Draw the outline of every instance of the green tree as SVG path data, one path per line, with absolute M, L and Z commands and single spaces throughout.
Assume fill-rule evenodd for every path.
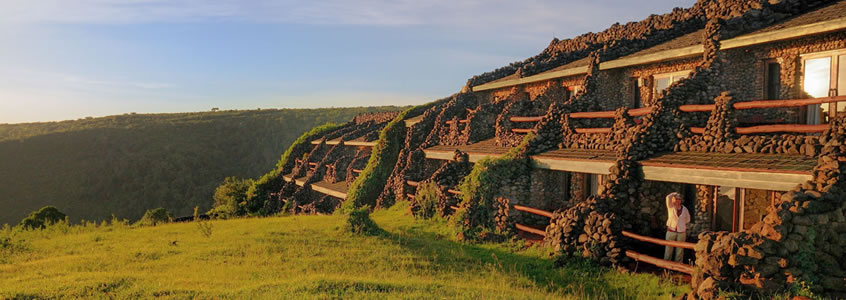
M 48 225 L 64 220 L 67 216 L 55 207 L 51 206 L 46 206 L 36 211 L 31 213 L 28 217 L 24 218 L 18 225 L 26 229 L 44 229 Z
M 226 178 L 216 189 L 213 198 L 214 202 L 212 210 L 210 210 L 208 214 L 223 218 L 227 218 L 235 216 L 240 216 L 246 214 L 241 203 L 246 202 L 246 193 L 247 191 L 253 183 L 253 181 L 249 179 L 242 179 L 232 176 Z
M 162 223 L 166 223 L 171 222 L 173 218 L 172 214 L 165 209 L 160 207 L 152 210 L 147 210 L 144 215 L 138 223 L 141 225 L 152 226 Z

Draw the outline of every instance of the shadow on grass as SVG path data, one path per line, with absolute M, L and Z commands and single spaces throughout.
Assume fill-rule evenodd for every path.
M 659 290 L 636 285 L 634 287 L 614 286 L 609 284 L 608 280 L 604 275 L 615 270 L 600 266 L 583 258 L 571 258 L 565 261 L 564 267 L 555 268 L 553 260 L 515 253 L 502 249 L 490 248 L 443 239 L 438 234 L 422 230 L 418 227 L 413 226 L 409 228 L 401 228 L 391 232 L 380 228 L 379 238 L 391 242 L 422 256 L 427 257 L 440 268 L 461 271 L 497 271 L 514 276 L 514 286 L 535 287 L 554 293 L 561 293 L 583 298 L 641 299 L 645 297 L 652 298 L 672 291 L 663 288 Z

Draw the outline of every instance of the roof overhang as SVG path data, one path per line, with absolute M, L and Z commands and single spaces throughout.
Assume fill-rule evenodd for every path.
M 846 17 L 826 21 L 796 26 L 772 31 L 752 33 L 721 41 L 721 50 L 739 48 L 760 44 L 785 40 L 846 29 Z M 672 49 L 643 55 L 629 56 L 601 63 L 598 69 L 606 70 L 676 59 L 694 57 L 704 53 L 704 48 L 701 44 L 677 49 Z M 472 87 L 473 92 L 489 90 L 564 77 L 583 74 L 587 73 L 588 66 L 583 66 L 560 70 L 546 72 L 522 78 L 486 83 Z
M 799 184 L 812 179 L 812 175 L 808 172 L 769 170 L 765 171 L 750 169 L 729 169 L 711 168 L 700 166 L 671 165 L 651 162 L 642 162 L 641 168 L 645 180 L 721 186 L 782 191 L 792 190 Z M 584 173 L 607 175 L 614 162 L 603 160 L 548 157 L 541 154 L 530 156 L 535 168 L 549 170 Z M 449 160 L 454 160 L 454 152 L 438 150 L 424 150 L 426 159 Z M 487 153 L 477 153 L 467 152 L 470 162 L 474 163 L 486 157 L 498 157 L 503 154 Z
M 559 158 L 555 158 L 545 157 L 541 155 L 532 155 L 530 157 L 534 163 L 534 167 L 538 169 L 595 174 L 600 174 L 605 175 L 610 174 L 609 170 L 615 164 L 613 162 L 597 160 L 579 159 L 571 159 L 563 160 Z M 456 152 L 432 150 L 424 150 L 426 159 L 449 160 L 453 160 Z M 498 157 L 502 154 L 482 153 L 477 153 L 467 152 L 468 156 L 470 162 L 474 163 L 486 157 Z
M 376 145 L 376 142 L 356 141 L 344 141 L 343 145 L 348 146 L 369 146 L 371 147 Z M 328 145 L 338 145 L 340 142 L 340 140 L 330 140 L 325 142 Z M 315 145 L 319 145 L 321 142 L 321 140 L 313 140 L 315 141 L 311 141 L 311 144 Z
M 794 189 L 797 185 L 814 178 L 809 174 L 784 173 L 729 170 L 722 170 L 678 167 L 660 166 L 654 166 L 642 165 L 643 176 L 646 180 L 708 185 L 746 188 L 781 191 L 788 191 Z
M 311 183 L 311 189 L 314 191 L 345 200 L 347 195 L 344 192 L 335 190 L 321 185 L 318 181 L 317 183 Z M 298 186 L 302 187 L 305 185 L 305 181 L 299 179 L 295 179 L 288 175 L 283 175 L 284 180 L 289 182 L 293 180 Z

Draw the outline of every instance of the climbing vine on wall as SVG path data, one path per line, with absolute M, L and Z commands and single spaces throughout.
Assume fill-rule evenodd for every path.
M 459 185 L 462 199 L 457 210 L 450 220 L 450 222 L 458 232 L 460 237 L 467 239 L 486 239 L 489 233 L 498 236 L 508 235 L 511 230 L 507 222 L 502 222 L 506 216 L 501 215 L 508 212 L 507 200 L 497 197 L 501 187 L 514 182 L 516 177 L 528 175 L 531 169 L 526 151 L 531 140 L 536 136 L 530 133 L 526 135 L 519 145 L 498 158 L 486 158 L 476 162 L 469 175 L 464 178 Z

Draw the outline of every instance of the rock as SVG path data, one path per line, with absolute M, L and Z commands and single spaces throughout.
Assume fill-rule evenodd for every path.
M 696 294 L 699 298 L 706 299 L 714 299 L 718 290 L 715 280 L 711 277 L 708 277 L 700 283 L 696 288 Z

